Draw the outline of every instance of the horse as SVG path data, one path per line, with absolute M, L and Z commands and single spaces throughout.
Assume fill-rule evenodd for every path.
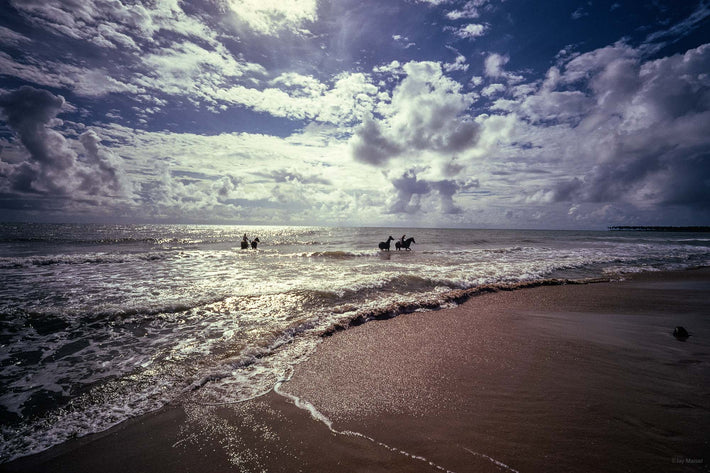
M 394 240 L 395 239 L 391 236 L 389 236 L 389 238 L 384 242 L 380 242 L 379 245 L 379 249 L 382 250 L 390 251 L 390 241 Z
M 242 240 L 241 243 L 241 249 L 248 249 L 249 247 L 249 242 L 245 240 Z
M 256 250 L 257 248 L 257 246 L 260 241 L 258 237 L 251 241 L 251 248 Z
M 411 250 L 410 246 L 412 242 L 413 243 L 417 243 L 416 242 L 413 237 L 410 237 L 403 242 L 399 241 L 395 242 L 395 246 L 398 251 L 403 248 L 407 250 Z

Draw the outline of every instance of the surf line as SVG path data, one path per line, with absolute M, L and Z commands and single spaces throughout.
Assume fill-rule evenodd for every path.
M 283 384 L 291 380 L 293 373 L 292 367 L 289 376 L 277 381 L 273 388 L 274 392 L 292 401 L 296 407 L 308 411 L 314 419 L 325 424 L 330 431 L 339 435 L 344 435 L 362 438 L 371 442 L 392 452 L 400 454 L 409 458 L 423 462 L 438 470 L 448 473 L 455 473 L 421 456 L 415 455 L 400 449 L 393 447 L 361 433 L 348 430 L 339 431 L 334 428 L 330 419 L 319 411 L 313 404 L 294 395 L 283 391 L 280 389 Z
M 463 449 L 472 454 L 486 459 L 500 467 L 512 472 L 516 473 L 520 473 L 519 471 L 487 455 L 477 452 L 471 450 L 467 448 L 462 446 Z

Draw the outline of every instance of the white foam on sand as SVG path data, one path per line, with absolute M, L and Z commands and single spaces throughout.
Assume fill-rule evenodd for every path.
M 512 472 L 516 473 L 520 473 L 519 471 L 487 455 L 477 452 L 471 450 L 465 447 L 461 447 L 465 450 L 473 455 L 486 459 L 500 467 Z
M 293 373 L 292 369 L 287 377 L 280 379 L 275 385 L 273 389 L 274 392 L 292 401 L 296 407 L 308 411 L 314 419 L 326 425 L 330 431 L 336 434 L 358 437 L 362 438 L 371 442 L 392 452 L 397 453 L 412 459 L 424 462 L 436 469 L 442 471 L 449 473 L 456 473 L 448 469 L 431 461 L 424 457 L 407 452 L 396 447 L 391 446 L 359 432 L 348 430 L 338 430 L 334 428 L 331 420 L 317 409 L 313 404 L 290 393 L 281 390 L 281 386 L 291 380 Z M 485 459 L 500 467 L 512 472 L 519 473 L 518 471 L 499 461 L 487 455 L 476 452 L 464 447 L 465 450 L 472 454 Z

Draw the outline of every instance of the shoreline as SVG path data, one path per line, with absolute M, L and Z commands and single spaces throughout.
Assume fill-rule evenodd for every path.
M 232 405 L 212 407 L 193 404 L 175 405 L 125 422 L 109 430 L 70 441 L 43 452 L 0 465 L 0 471 L 163 471 L 364 471 L 708 471 L 710 446 L 702 434 L 710 423 L 710 325 L 707 295 L 710 284 L 710 268 L 693 270 L 632 274 L 625 281 L 577 285 L 540 286 L 516 291 L 498 291 L 472 297 L 457 307 L 425 312 L 413 312 L 353 326 L 325 337 L 313 356 L 295 367 L 292 378 L 263 397 Z M 675 325 L 684 325 L 692 335 L 685 343 L 671 336 Z

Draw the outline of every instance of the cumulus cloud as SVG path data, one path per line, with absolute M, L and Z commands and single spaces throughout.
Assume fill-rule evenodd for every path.
M 473 96 L 463 92 L 460 84 L 445 76 L 439 63 L 429 62 L 409 62 L 402 67 L 405 77 L 393 90 L 390 103 L 380 106 L 383 118 L 368 117 L 356 130 L 350 142 L 353 157 L 357 160 L 371 164 L 381 165 L 393 158 L 405 153 L 414 155 L 425 150 L 444 153 L 454 153 L 475 145 L 479 126 L 467 117 L 466 113 L 473 100 Z
M 133 198 L 133 185 L 126 174 L 123 166 L 122 159 L 107 149 L 101 147 L 101 139 L 95 130 L 87 130 L 78 137 L 85 151 L 83 163 L 86 165 L 79 172 L 83 181 L 79 189 L 90 195 L 106 195 L 121 198 Z
M 710 45 L 704 45 L 681 54 L 644 62 L 638 50 L 622 43 L 580 55 L 569 61 L 561 70 L 551 71 L 539 90 L 508 110 L 535 124 L 540 133 L 554 129 L 558 134 L 555 141 L 562 146 L 561 155 L 579 172 L 536 194 L 539 201 L 606 202 L 626 202 L 642 208 L 659 205 L 707 206 L 710 200 L 710 101 Z M 576 91 L 563 90 L 575 83 Z
M 273 0 L 226 0 L 225 4 L 235 15 L 239 20 L 247 25 L 250 30 L 259 34 L 268 35 L 275 35 L 284 30 L 300 33 L 309 33 L 305 26 L 317 20 L 317 0 L 293 0 L 289 1 Z
M 97 97 L 112 93 L 120 93 L 139 94 L 145 92 L 144 88 L 113 77 L 106 69 L 100 68 L 95 69 L 58 62 L 52 60 L 41 63 L 31 58 L 25 61 L 14 58 L 4 52 L 0 52 L 0 74 L 12 76 L 37 85 L 58 88 L 64 88 L 70 90 L 78 95 L 90 97 Z
M 508 56 L 493 53 L 493 54 L 488 55 L 484 62 L 485 74 L 489 77 L 497 78 L 502 76 L 504 74 L 503 67 L 509 60 Z
M 460 189 L 460 187 L 454 180 L 442 180 L 431 183 L 431 187 L 438 192 L 440 199 L 440 209 L 443 214 L 455 214 L 462 213 L 462 209 L 454 204 L 453 197 Z
M 378 121 L 371 117 L 366 117 L 362 124 L 358 127 L 355 134 L 351 140 L 351 146 L 354 159 L 373 165 L 380 165 L 401 154 L 404 149 L 397 141 L 385 135 L 382 124 Z
M 391 183 L 397 193 L 389 203 L 389 209 L 390 213 L 414 213 L 419 211 L 421 207 L 421 197 L 429 193 L 431 190 L 429 183 L 423 180 L 419 180 L 413 170 L 409 170 L 402 175 L 393 179 Z
M 278 87 L 260 89 L 242 86 L 235 86 L 228 89 L 213 90 L 215 99 L 229 103 L 242 105 L 261 112 L 267 112 L 273 116 L 299 120 L 310 119 L 322 122 L 344 125 L 367 116 L 373 110 L 379 90 L 364 73 L 344 73 L 337 76 L 330 87 L 313 78 L 296 74 L 282 75 L 273 80 L 272 84 Z
M 11 0 L 12 6 L 24 16 L 26 20 L 55 34 L 91 43 L 99 47 L 113 49 L 123 48 L 134 49 L 140 44 L 148 44 L 154 40 L 153 35 L 160 30 L 167 31 L 183 36 L 207 39 L 211 37 L 209 30 L 197 19 L 186 15 L 178 3 L 172 0 L 156 0 L 147 9 L 144 5 L 118 1 L 88 0 L 77 1 L 49 0 Z
M 415 0 L 419 3 L 424 3 L 435 6 L 436 6 L 449 3 L 453 0 Z
M 354 212 L 371 217 L 381 216 L 384 201 L 395 215 L 437 211 L 456 220 L 463 209 L 470 216 L 478 201 L 504 216 L 507 204 L 559 210 L 569 219 L 616 217 L 632 208 L 656 209 L 669 205 L 699 208 L 708 207 L 708 58 L 707 45 L 664 58 L 661 53 L 682 48 L 678 40 L 701 28 L 710 11 L 703 1 L 685 21 L 663 25 L 664 31 L 636 30 L 629 38 L 647 37 L 640 46 L 629 39 L 585 53 L 581 42 L 558 53 L 545 77 L 533 77 L 543 58 L 520 58 L 514 51 L 482 52 L 473 41 L 483 35 L 512 33 L 512 24 L 496 23 L 495 32 L 485 15 L 498 7 L 493 0 L 417 0 L 394 6 L 387 2 L 361 2 L 352 8 L 310 0 L 212 0 L 203 2 L 98 0 L 9 0 L 11 19 L 0 30 L 0 74 L 9 78 L 5 87 L 28 83 L 54 91 L 1 91 L 3 121 L 14 134 L 1 136 L 0 205 L 32 199 L 52 200 L 58 206 L 71 199 L 93 205 L 117 202 L 140 205 L 143 199 L 156 217 L 205 216 L 243 217 L 250 208 L 268 207 L 274 219 Z M 421 23 L 422 15 L 450 22 L 444 29 L 462 50 L 440 44 L 441 62 L 413 61 L 404 49 L 442 32 L 440 21 Z M 395 31 L 384 11 L 402 13 Z M 229 133 L 244 125 L 263 134 Z M 200 132 L 188 133 L 191 119 L 197 121 Z M 59 90 L 75 104 L 72 108 L 55 93 Z M 128 128 L 100 123 L 118 119 Z M 516 218 L 535 213 L 515 209 Z M 17 100 L 23 99 L 27 109 L 21 114 Z M 351 21 L 338 21 L 340 15 L 352 15 Z M 560 14 L 569 17 L 578 4 Z
M 455 28 L 454 32 L 458 37 L 466 39 L 474 39 L 478 37 L 483 36 L 487 29 L 486 25 L 473 23 L 456 29 Z
M 498 83 L 494 83 L 489 85 L 480 91 L 483 96 L 490 97 L 506 92 L 506 86 Z
M 293 182 L 297 182 L 305 184 L 309 184 L 332 185 L 331 181 L 328 179 L 318 175 L 309 175 L 293 170 L 282 169 L 276 170 L 267 173 L 261 172 L 255 172 L 253 175 L 265 177 L 278 183 Z
M 19 46 L 25 43 L 29 43 L 33 40 L 4 26 L 0 26 L 0 43 L 12 46 Z
M 77 185 L 76 177 L 73 171 L 76 165 L 76 156 L 62 135 L 49 127 L 51 121 L 53 121 L 65 102 L 63 97 L 54 95 L 47 91 L 24 86 L 17 90 L 0 96 L 0 108 L 6 122 L 17 134 L 22 144 L 29 154 L 29 159 L 16 167 L 10 178 L 13 189 L 25 192 L 56 193 L 66 193 Z
M 467 19 L 474 19 L 480 17 L 480 8 L 487 3 L 487 0 L 470 0 L 458 9 L 449 11 L 446 15 L 448 19 L 452 20 Z
M 525 79 L 521 76 L 505 70 L 504 67 L 510 60 L 509 56 L 496 53 L 492 53 L 488 55 L 484 61 L 484 71 L 486 76 L 493 79 L 501 80 L 501 79 L 505 80 L 510 84 L 517 83 Z
M 186 179 L 179 177 L 184 174 L 175 169 L 171 162 L 161 159 L 154 164 L 152 171 L 151 179 L 143 182 L 141 186 L 142 209 L 145 216 L 157 219 L 184 219 L 201 220 L 208 216 L 212 219 L 227 218 L 233 218 L 239 215 L 242 209 L 239 202 L 245 202 L 242 194 L 243 188 L 243 179 L 231 174 L 219 176 L 197 175 L 200 173 L 186 173 L 195 175 L 195 179 Z
M 423 201 L 434 199 L 428 204 L 433 207 L 427 210 L 431 211 L 435 210 L 440 214 L 449 215 L 463 213 L 462 208 L 455 204 L 454 197 L 457 193 L 479 186 L 478 180 L 470 179 L 463 182 L 452 179 L 428 179 L 418 176 L 421 172 L 415 169 L 409 169 L 400 175 L 396 175 L 390 180 L 394 193 L 387 202 L 388 213 L 395 214 L 411 214 L 423 212 Z
M 142 64 L 146 69 L 145 73 L 136 77 L 134 81 L 143 87 L 178 96 L 186 95 L 193 100 L 215 103 L 219 100 L 230 101 L 236 90 L 253 90 L 242 86 L 229 87 L 234 83 L 243 78 L 263 77 L 267 72 L 262 66 L 237 59 L 222 45 L 211 47 L 204 47 L 190 41 L 183 41 L 158 49 L 142 58 Z
M 466 62 L 465 56 L 458 54 L 454 62 L 452 63 L 448 63 L 444 64 L 444 69 L 446 72 L 461 71 L 468 71 L 469 66 Z
M 306 76 L 295 72 L 285 72 L 270 81 L 270 85 L 287 89 L 292 97 L 306 96 L 304 97 L 317 97 L 321 95 L 327 90 L 327 86 L 311 75 Z
M 11 54 L 0 52 L 0 72 L 39 85 L 68 89 L 81 96 L 96 97 L 114 93 L 125 93 L 142 102 L 153 101 L 156 93 L 185 96 L 194 103 L 205 102 L 214 106 L 218 99 L 216 91 L 222 91 L 241 81 L 246 82 L 265 75 L 264 68 L 228 51 L 216 30 L 207 26 L 204 22 L 208 16 L 205 5 L 195 7 L 198 14 L 187 15 L 179 3 L 172 0 L 159 0 L 147 6 L 125 4 L 120 1 L 87 0 L 82 2 L 24 0 L 12 2 L 14 8 L 32 25 L 48 32 L 80 42 L 83 51 L 88 47 L 95 48 L 80 61 L 71 54 L 61 58 L 44 50 L 17 50 Z M 21 41 L 21 35 L 4 34 L 8 41 Z M 114 59 L 108 63 L 103 59 L 108 55 Z M 259 2 L 265 9 L 269 2 Z
M 89 129 L 78 138 L 85 152 L 81 156 L 63 136 L 51 126 L 62 122 L 55 117 L 65 105 L 64 98 L 47 91 L 24 86 L 0 96 L 0 108 L 3 118 L 18 137 L 27 154 L 27 158 L 15 164 L 6 173 L 4 187 L 14 192 L 71 197 L 94 197 L 129 198 L 132 194 L 129 183 L 123 171 L 121 159 L 99 146 L 100 140 L 97 134 Z
M 362 165 L 343 158 L 345 146 L 328 131 L 333 127 L 313 123 L 300 133 L 284 138 L 260 134 L 230 133 L 215 135 L 142 131 L 116 125 L 107 126 L 97 131 L 118 155 L 125 157 L 132 179 L 138 186 L 140 217 L 145 218 L 190 221 L 248 221 L 256 223 L 333 223 L 344 217 L 351 225 L 357 218 L 362 224 L 381 220 L 384 191 L 388 184 L 385 177 L 375 172 L 362 173 Z

